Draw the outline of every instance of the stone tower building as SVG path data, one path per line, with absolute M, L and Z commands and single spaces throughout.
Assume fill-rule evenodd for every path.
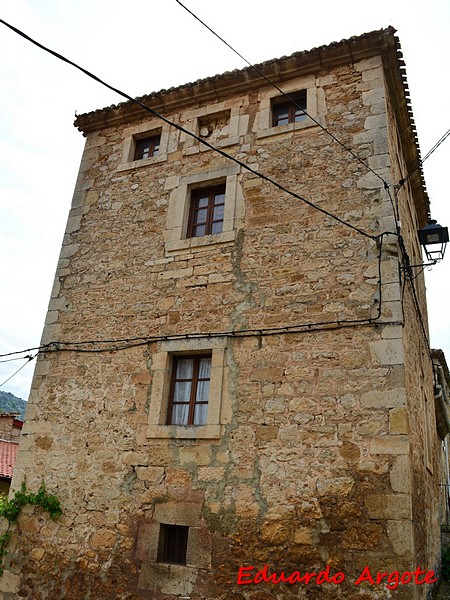
M 36 509 L 20 517 L 0 585 L 1 598 L 120 600 L 213 600 L 426 598 L 430 580 L 395 585 L 394 579 L 376 582 L 376 573 L 437 569 L 439 558 L 437 462 L 438 456 L 423 277 L 404 267 L 422 262 L 416 231 L 428 222 L 428 200 L 422 176 L 398 40 L 390 28 L 258 65 L 265 75 L 294 100 L 294 104 L 250 67 L 145 96 L 141 101 L 183 129 L 176 128 L 130 101 L 77 117 L 76 122 L 86 141 L 51 298 L 13 482 L 16 489 L 25 475 L 28 487 L 35 490 L 43 478 L 49 491 L 58 495 L 65 514 L 54 523 Z M 325 573 L 330 582 L 299 580 L 279 584 L 257 580 L 280 572 Z M 375 580 L 354 585 L 367 565 Z

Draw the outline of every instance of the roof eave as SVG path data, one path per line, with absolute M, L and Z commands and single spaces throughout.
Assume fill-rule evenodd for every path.
M 255 66 L 272 81 L 277 82 L 319 71 L 324 68 L 364 59 L 380 52 L 380 47 L 385 39 L 393 36 L 395 29 L 391 27 L 306 51 L 297 52 L 289 56 L 269 60 Z M 260 88 L 264 81 L 254 68 L 247 67 L 243 69 L 224 73 L 172 88 L 168 90 L 162 90 L 137 98 L 158 112 L 163 108 L 166 115 L 191 103 L 201 104 L 216 100 L 225 96 L 230 96 L 248 92 Z M 131 101 L 122 103 L 77 116 L 74 125 L 85 134 L 140 117 L 143 109 Z

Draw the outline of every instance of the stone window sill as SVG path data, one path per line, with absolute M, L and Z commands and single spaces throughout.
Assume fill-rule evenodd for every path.
M 149 425 L 147 428 L 147 438 L 160 439 L 220 439 L 221 435 L 221 425 L 208 424 L 203 426 L 192 426 L 170 425 Z
M 274 127 L 271 127 L 267 129 L 258 131 L 256 135 L 258 139 L 289 133 L 296 131 L 305 129 L 316 126 L 316 123 L 308 117 L 302 121 Z M 321 124 L 322 119 L 316 119 Z
M 219 234 L 212 235 L 208 235 L 200 237 L 189 238 L 178 240 L 167 241 L 165 244 L 166 256 L 170 256 L 174 253 L 191 252 L 197 252 L 202 251 L 210 247 L 214 248 L 221 244 L 234 242 L 236 235 L 236 230 L 231 231 L 226 231 Z
M 167 154 L 161 154 L 143 159 L 121 164 L 117 167 L 117 171 L 120 172 L 149 166 L 161 163 L 167 160 Z

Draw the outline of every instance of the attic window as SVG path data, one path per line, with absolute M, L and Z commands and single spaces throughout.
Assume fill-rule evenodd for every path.
M 158 134 L 153 136 L 140 139 L 137 139 L 135 143 L 135 151 L 134 160 L 139 160 L 155 156 L 159 153 L 160 145 L 160 134 Z
M 307 99 L 306 90 L 301 91 L 293 94 L 289 94 L 291 100 L 287 100 L 285 96 L 273 99 L 272 100 L 272 126 L 274 127 L 302 121 L 306 118 L 306 97 Z
M 186 561 L 189 526 L 184 526 L 160 523 L 160 528 L 157 561 L 163 563 L 186 565 Z

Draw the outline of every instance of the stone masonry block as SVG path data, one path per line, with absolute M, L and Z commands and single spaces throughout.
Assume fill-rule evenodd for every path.
M 45 322 L 46 325 L 54 323 L 58 321 L 59 311 L 55 310 L 49 310 L 47 313 L 46 317 Z
M 201 523 L 201 503 L 168 501 L 169 502 L 158 504 L 155 507 L 154 516 L 155 520 L 161 523 L 198 527 Z
M 8 571 L 5 571 L 2 576 L 0 580 L 0 591 L 7 593 L 12 593 L 16 594 L 19 590 L 20 580 L 19 576 Z
M 60 258 L 69 258 L 76 254 L 80 248 L 80 244 L 70 244 L 62 247 L 60 255 Z
M 381 67 L 382 63 L 380 56 L 374 56 L 374 57 L 363 59 L 355 63 L 354 66 L 355 71 L 365 72 L 374 70 L 381 71 L 381 69 L 376 68 Z
M 368 106 L 382 102 L 385 98 L 384 88 L 374 88 L 376 89 L 369 90 L 362 93 L 363 105 Z
M 338 495 L 340 496 L 344 495 L 344 496 L 348 495 L 351 491 L 355 482 L 353 478 L 349 477 L 338 477 L 322 480 L 318 480 L 317 485 L 318 492 L 320 496 L 334 496 Z
M 395 435 L 385 435 L 372 438 L 369 448 L 371 454 L 392 454 L 396 455 L 403 454 L 408 454 L 409 450 L 409 442 L 407 436 Z
M 361 396 L 361 406 L 368 408 L 387 408 L 404 405 L 406 401 L 406 393 L 404 388 L 396 388 L 398 389 L 382 390 L 377 389 L 369 391 Z
M 369 518 L 376 519 L 410 519 L 412 515 L 411 496 L 408 494 L 389 494 L 383 495 L 371 495 L 367 497 L 365 502 L 368 512 Z
M 407 520 L 389 520 L 387 526 L 388 537 L 396 555 L 402 556 L 408 553 L 410 554 L 412 549 L 414 546 L 412 521 Z
M 391 487 L 394 492 L 403 493 L 410 493 L 411 490 L 410 485 L 410 464 L 409 457 L 405 455 L 398 455 L 395 461 L 389 472 Z
M 378 154 L 374 156 L 369 157 L 368 162 L 369 166 L 373 169 L 378 171 L 379 170 L 390 166 L 390 158 L 389 154 L 386 153 L 382 154 Z
M 71 216 L 68 220 L 67 222 L 66 229 L 65 233 L 67 234 L 74 233 L 74 232 L 79 230 L 80 228 L 82 216 Z
M 389 410 L 389 434 L 408 434 L 409 432 L 407 412 L 405 407 L 397 407 Z
M 162 483 L 164 476 L 164 467 L 137 467 L 136 470 L 137 477 L 139 480 L 152 482 L 153 483 Z
M 369 343 L 370 350 L 372 355 L 373 363 L 380 365 L 390 365 L 403 364 L 404 360 L 404 356 L 403 343 L 401 339 L 389 339 L 387 340 L 381 340 Z
M 366 130 L 377 129 L 382 129 L 386 128 L 386 118 L 385 114 L 381 114 L 383 115 L 373 115 L 366 118 L 364 126 Z
M 357 187 L 361 189 L 378 189 L 383 187 L 383 182 L 376 175 L 371 172 L 368 172 L 363 176 L 358 179 L 357 183 Z

